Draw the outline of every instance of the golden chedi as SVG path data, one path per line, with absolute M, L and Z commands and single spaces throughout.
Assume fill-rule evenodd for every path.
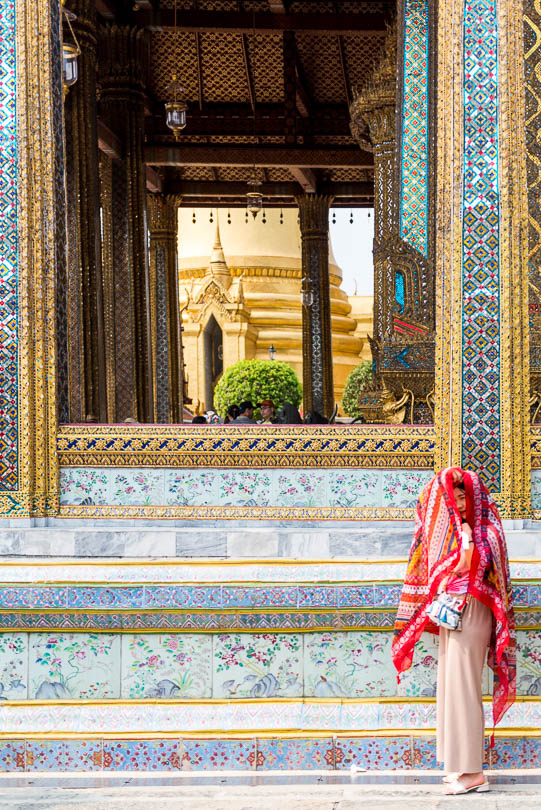
M 184 357 L 188 396 L 192 399 L 192 408 L 196 413 L 211 408 L 214 386 L 226 368 L 243 359 L 269 360 L 269 348 L 274 347 L 276 359 L 290 364 L 302 382 L 301 242 L 296 209 L 284 209 L 282 225 L 277 208 L 266 212 L 266 224 L 262 217 L 246 222 L 244 210 L 234 208 L 228 217 L 224 209 L 212 212 L 212 224 L 209 209 L 190 210 L 180 208 L 179 216 L 179 295 L 182 314 Z M 372 296 L 352 296 L 355 313 L 345 291 L 341 289 L 342 273 L 330 249 L 330 282 L 335 400 L 340 403 L 346 379 L 351 370 L 370 355 L 366 334 L 372 331 Z

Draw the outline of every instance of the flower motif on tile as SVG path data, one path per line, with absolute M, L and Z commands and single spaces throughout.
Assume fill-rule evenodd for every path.
M 35 633 L 31 635 L 30 660 L 30 697 L 37 699 L 54 700 L 60 698 L 118 698 L 120 694 L 120 636 L 96 633 L 58 634 Z
M 385 507 L 414 507 L 420 492 L 423 488 L 433 477 L 432 471 L 422 471 L 408 470 L 406 471 L 384 471 L 382 481 L 382 505 Z
M 17 700 L 26 699 L 28 695 L 27 685 L 28 653 L 28 635 L 24 633 L 0 633 L 0 700 Z
M 418 641 L 415 647 L 412 666 L 400 675 L 400 682 L 397 689 L 397 694 L 401 696 L 414 697 L 434 697 L 436 693 L 437 669 L 437 660 L 438 654 L 437 641 L 429 634 L 425 632 Z
M 289 470 L 280 471 L 277 480 L 277 487 L 276 502 L 283 506 L 312 507 L 326 506 L 326 497 L 325 476 L 324 472 L 315 469 L 307 471 Z
M 247 470 L 226 470 L 219 473 L 218 485 L 219 493 L 219 504 L 223 506 L 266 506 L 272 503 L 272 480 L 269 472 L 262 470 Z
M 396 680 L 390 657 L 390 634 L 382 632 L 310 633 L 305 638 L 305 654 L 304 658 L 305 680 L 305 695 L 316 697 L 353 697 L 386 696 L 394 694 Z
M 532 486 L 532 509 L 541 509 L 541 470 L 533 470 L 531 474 Z
M 380 506 L 381 482 L 381 474 L 379 470 L 370 471 L 353 469 L 351 470 L 331 470 L 327 471 L 328 481 L 329 506 L 357 507 L 364 506 L 376 507 Z
M 143 634 L 141 635 L 125 635 L 122 640 L 122 696 L 126 698 L 211 698 L 211 653 L 212 641 L 210 636 L 202 634 Z
M 60 500 L 61 504 L 84 505 L 94 505 L 107 504 L 108 498 L 108 491 L 109 471 L 104 469 L 80 468 L 65 468 L 60 470 Z
M 541 631 L 537 630 L 517 632 L 517 694 L 537 697 L 541 696 Z
M 193 469 L 184 470 L 165 470 L 165 490 L 167 505 L 191 506 L 196 505 L 217 505 L 217 497 L 214 493 L 216 481 L 216 474 L 215 470 Z
M 120 471 L 114 471 L 113 479 L 111 485 L 111 504 L 128 505 L 159 505 L 163 503 L 164 497 L 163 486 L 164 474 L 163 470 L 140 468 L 142 469 L 127 469 Z
M 251 635 L 245 634 L 220 634 L 214 637 L 214 683 L 213 698 L 248 698 L 293 697 L 302 696 L 302 640 L 297 634 L 264 633 Z

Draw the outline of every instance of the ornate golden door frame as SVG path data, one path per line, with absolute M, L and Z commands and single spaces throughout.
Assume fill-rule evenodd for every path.
M 474 413 L 494 440 L 496 465 L 482 464 L 506 516 L 527 516 L 530 512 L 528 396 L 528 345 L 526 299 L 526 194 L 524 129 L 516 123 L 525 120 L 522 78 L 522 12 L 519 4 L 506 0 L 448 0 L 439 4 L 438 34 L 437 197 L 437 399 L 435 465 L 454 463 L 477 464 L 484 433 L 476 428 L 473 446 L 466 445 L 468 420 Z M 55 281 L 64 274 L 62 112 L 59 0 L 15 1 L 15 20 L 9 18 L 10 3 L 3 3 L 1 19 L 8 41 L 15 41 L 15 64 L 6 51 L 1 55 L 5 109 L 14 103 L 15 81 L 17 90 L 16 121 L 17 248 L 13 273 L 7 279 L 18 292 L 11 319 L 5 318 L 16 337 L 18 387 L 9 389 L 10 425 L 15 438 L 1 457 L 10 459 L 0 500 L 2 515 L 9 517 L 55 514 L 58 508 L 57 418 L 56 413 Z M 497 378 L 492 387 L 496 394 L 495 418 L 487 422 L 480 380 L 466 378 L 477 360 L 486 361 L 483 340 L 479 340 L 479 310 L 475 311 L 477 334 L 469 338 L 464 313 L 469 300 L 466 294 L 464 214 L 469 204 L 462 191 L 467 180 L 464 156 L 464 75 L 470 68 L 463 56 L 468 35 L 465 13 L 480 14 L 483 8 L 494 8 L 494 19 L 483 22 L 497 29 L 497 96 L 498 242 L 497 317 L 490 311 L 487 317 L 498 362 Z M 367 466 L 374 463 L 378 447 L 396 435 L 396 429 L 382 427 L 367 435 L 362 427 L 351 428 L 351 436 L 375 441 L 373 456 L 365 455 Z M 253 460 L 241 441 L 238 450 L 246 467 L 263 464 L 265 459 Z M 99 440 L 96 426 L 77 429 L 82 438 Z M 205 464 L 195 447 L 189 465 Z M 153 438 L 159 442 L 161 428 L 152 428 Z M 305 435 L 300 428 L 297 441 L 300 447 Z M 164 428 L 163 441 L 173 428 Z M 134 427 L 133 442 L 139 435 Z

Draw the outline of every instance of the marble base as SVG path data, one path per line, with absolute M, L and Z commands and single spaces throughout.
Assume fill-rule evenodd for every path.
M 198 522 L 184 522 L 179 526 L 175 522 L 141 521 L 135 525 L 126 525 L 130 521 L 72 521 L 57 521 L 51 526 L 0 526 L 0 557 L 159 558 L 255 558 L 330 559 L 342 557 L 364 559 L 403 559 L 408 556 L 412 537 L 412 525 L 378 522 L 359 524 L 293 524 L 277 525 L 270 522 L 245 522 L 243 526 L 220 520 L 208 526 Z M 505 531 L 510 556 L 514 559 L 526 558 L 541 559 L 541 525 L 524 528 L 512 528 Z

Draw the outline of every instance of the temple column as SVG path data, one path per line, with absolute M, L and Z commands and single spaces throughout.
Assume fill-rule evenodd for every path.
M 115 414 L 117 422 L 131 417 L 141 422 L 154 421 L 154 406 L 150 317 L 150 297 L 147 248 L 146 197 L 145 165 L 143 159 L 145 64 L 144 31 L 129 27 L 110 25 L 100 31 L 100 115 L 124 146 L 122 158 L 113 160 L 110 175 L 110 191 L 112 246 L 109 259 L 114 263 L 109 269 L 114 287 L 114 326 Z
M 329 227 L 328 222 L 329 210 L 333 197 L 326 195 L 307 194 L 296 198 L 299 209 L 300 227 L 302 242 L 302 271 L 301 292 L 303 297 L 302 304 L 303 389 L 303 407 L 305 415 L 315 410 L 329 419 L 334 408 L 334 399 L 332 354 L 331 308 L 329 278 Z
M 67 228 L 68 271 L 66 296 L 68 355 L 68 408 L 70 421 L 107 421 L 106 404 L 103 299 L 101 265 L 96 84 L 96 13 L 94 0 L 74 0 L 69 8 L 78 16 L 72 23 L 81 49 L 78 81 L 70 88 L 65 101 Z
M 504 518 L 522 518 L 531 515 L 531 441 L 529 421 L 529 358 L 525 93 L 523 73 L 515 68 L 517 56 L 522 51 L 523 4 L 450 0 L 439 7 L 438 21 L 437 134 L 438 141 L 436 251 L 438 328 L 436 346 L 436 385 L 437 467 L 455 464 L 478 471 L 493 495 Z
M 183 407 L 183 367 L 177 267 L 178 215 L 179 195 L 147 194 L 148 225 L 150 236 L 149 262 L 152 351 L 152 363 L 155 375 L 154 386 L 154 407 L 156 422 L 161 423 L 178 423 L 182 421 Z
M 374 313 L 373 337 L 380 346 L 388 330 L 388 321 L 393 308 L 394 283 L 384 244 L 390 235 L 398 236 L 398 210 L 396 188 L 396 28 L 392 28 L 386 40 L 385 56 L 377 68 L 373 79 L 355 98 L 350 108 L 352 133 L 360 147 L 374 153 Z

